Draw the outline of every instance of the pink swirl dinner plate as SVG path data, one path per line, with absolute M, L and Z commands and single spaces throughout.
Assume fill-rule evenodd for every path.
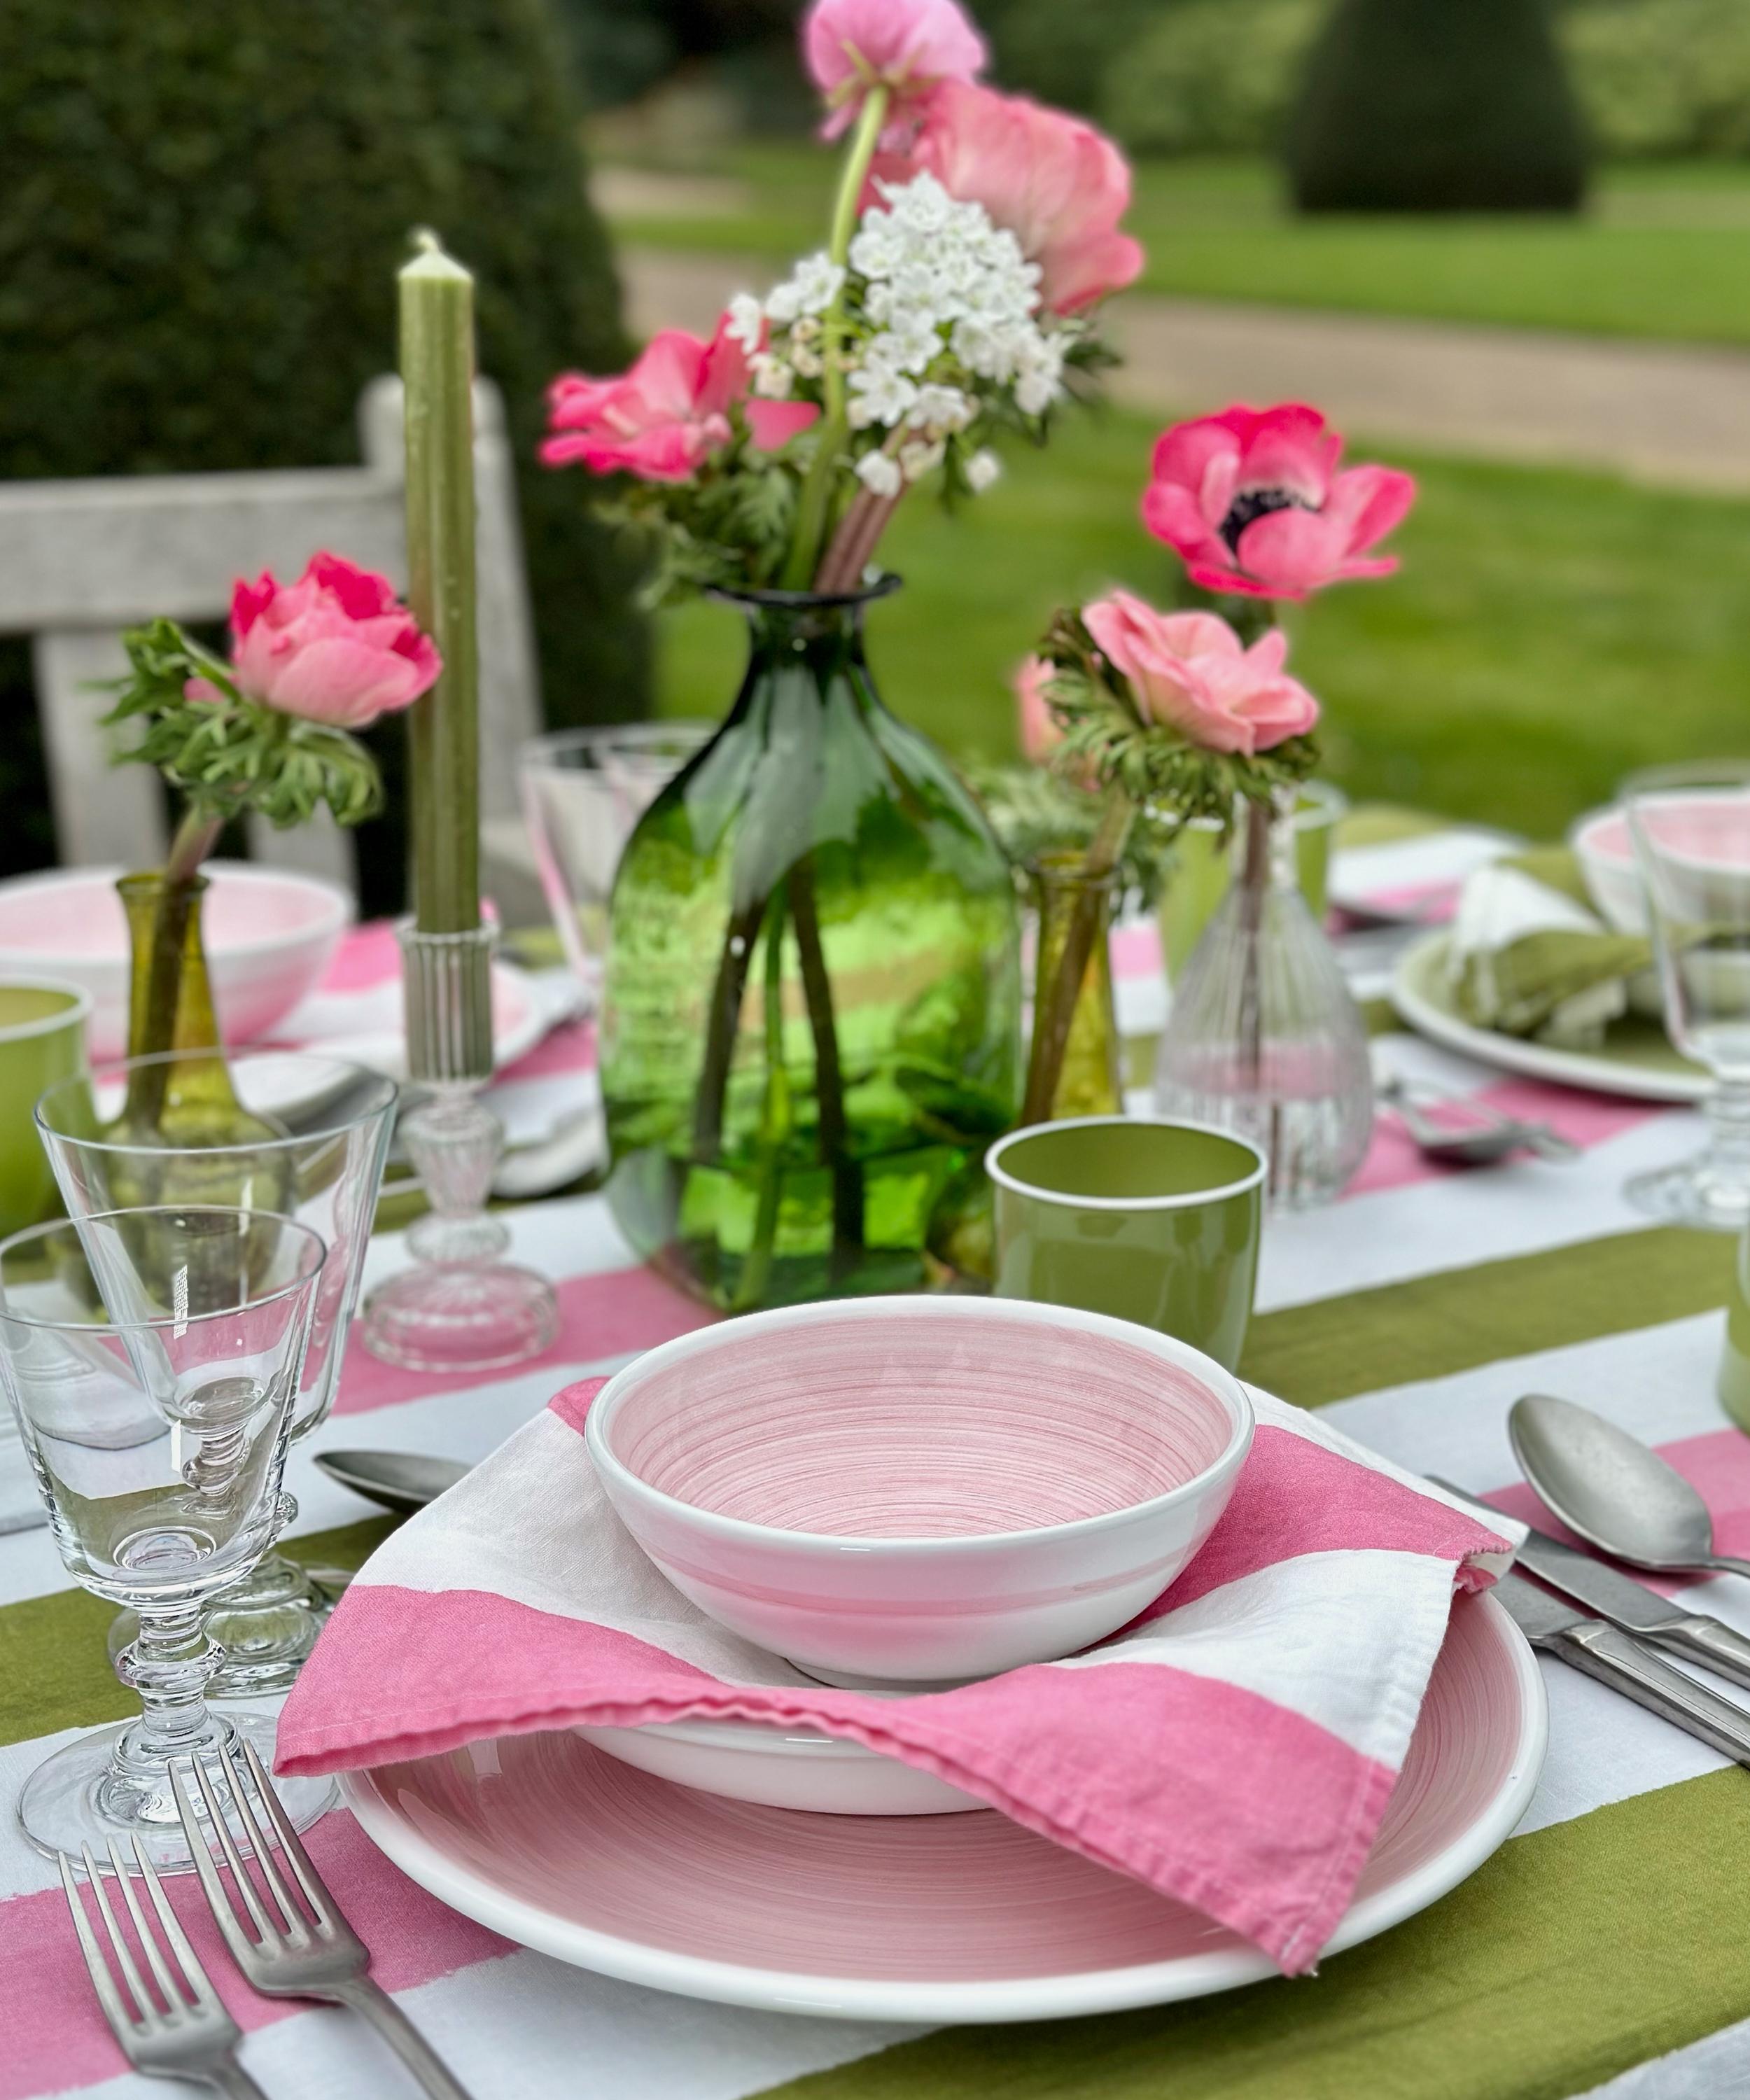
M 1207 1917 L 1034 1835 L 994 1811 L 895 1818 L 804 1814 L 695 1792 L 616 1762 L 568 1732 L 496 1739 L 448 1754 L 345 1775 L 343 1793 L 364 1830 L 395 1864 L 443 1902 L 514 1941 L 588 1969 L 690 1996 L 767 2009 L 857 2018 L 938 2023 L 994 2022 L 1074 2015 L 1201 1996 L 1275 1974 L 1266 1955 Z M 1360 1942 L 1424 1908 L 1475 1869 L 1509 1835 L 1528 1803 L 1544 1755 L 1548 1723 L 1542 1688 L 1529 1646 L 1487 1594 L 1459 1597 L 1411 1747 L 1355 1900 L 1326 1951 Z

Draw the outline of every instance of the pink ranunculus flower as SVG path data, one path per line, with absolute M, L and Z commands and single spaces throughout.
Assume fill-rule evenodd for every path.
M 237 687 L 246 697 L 282 712 L 348 730 L 363 729 L 383 713 L 407 708 L 434 684 L 443 668 L 440 653 L 383 577 L 325 551 L 314 555 L 298 583 L 282 585 L 267 571 L 253 584 L 240 578 L 234 585 L 230 618 L 233 643 L 231 672 Z M 189 679 L 184 690 L 190 699 L 213 701 L 222 697 L 209 681 Z
M 1064 735 L 1051 709 L 1046 690 L 1055 673 L 1051 664 L 1038 655 L 1029 655 L 1016 668 L 1013 679 L 1018 737 L 1023 755 L 1030 763 L 1041 764 L 1048 760 Z
M 1281 630 L 1272 629 L 1247 649 L 1227 620 L 1204 611 L 1164 614 L 1122 589 L 1083 608 L 1082 620 L 1100 652 L 1129 682 L 1140 705 L 1153 718 L 1208 751 L 1254 755 L 1313 728 L 1320 712 L 1315 696 L 1283 670 L 1288 642 Z
M 1131 284 L 1143 269 L 1141 244 L 1117 228 L 1131 199 L 1131 170 L 1113 142 L 1081 119 L 1023 98 L 958 82 L 946 84 L 931 97 L 904 165 L 879 170 L 891 179 L 927 170 L 958 201 L 982 204 L 995 224 L 1014 232 L 1027 258 L 1039 266 L 1041 302 L 1060 315 L 1078 310 Z
M 1294 403 L 1259 412 L 1241 406 L 1170 427 L 1157 441 L 1141 514 L 1148 530 L 1180 554 L 1194 582 L 1214 590 L 1298 600 L 1333 581 L 1386 576 L 1398 567 L 1395 558 L 1364 558 L 1406 516 L 1416 494 L 1413 475 L 1373 465 L 1338 472 L 1343 441 L 1316 408 Z
M 729 410 L 741 405 L 754 442 L 761 450 L 777 450 L 818 417 L 815 404 L 749 398 L 749 358 L 725 315 L 709 343 L 681 329 L 660 330 L 625 374 L 602 380 L 576 373 L 562 374 L 549 388 L 549 431 L 539 455 L 549 467 L 579 462 L 598 474 L 626 470 L 647 481 L 676 483 L 689 480 L 711 455 L 728 443 L 733 434 Z
M 802 22 L 800 33 L 804 68 L 829 105 L 824 135 L 835 138 L 851 124 L 870 87 L 884 86 L 892 95 L 890 121 L 883 129 L 883 143 L 897 143 L 903 138 L 919 99 L 945 82 L 970 82 L 981 71 L 988 55 L 983 39 L 955 0 L 813 0 Z

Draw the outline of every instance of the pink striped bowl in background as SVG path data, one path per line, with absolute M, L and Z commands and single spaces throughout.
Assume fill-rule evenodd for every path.
M 1104 1316 L 1020 1300 L 895 1297 L 818 1304 L 744 1317 L 682 1337 L 646 1353 L 613 1377 L 589 1409 L 587 1445 L 611 1502 L 640 1545 L 676 1587 L 719 1622 L 830 1683 L 927 1683 L 961 1681 L 1070 1654 L 1119 1629 L 1163 1590 L 1199 1549 L 1226 1506 L 1252 1439 L 1253 1413 L 1242 1386 L 1213 1361 L 1174 1339 Z

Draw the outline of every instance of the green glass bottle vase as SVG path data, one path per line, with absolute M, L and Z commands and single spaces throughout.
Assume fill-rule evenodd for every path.
M 720 731 L 650 805 L 628 845 L 615 885 L 602 1019 L 602 1077 L 612 1160 L 609 1196 L 619 1226 L 639 1253 L 695 1296 L 731 1312 L 841 1295 L 949 1286 L 978 1273 L 989 1240 L 983 1149 L 1012 1123 L 1019 1097 L 1019 947 L 1015 886 L 1006 860 L 972 794 L 928 740 L 888 713 L 868 673 L 861 631 L 865 606 L 897 586 L 891 577 L 867 592 L 835 598 L 780 592 L 733 594 L 751 624 L 750 661 L 733 710 Z

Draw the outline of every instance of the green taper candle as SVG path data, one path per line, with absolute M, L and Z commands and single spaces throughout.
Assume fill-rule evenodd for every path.
M 474 367 L 473 278 L 427 230 L 414 236 L 417 253 L 399 271 L 399 354 L 404 395 L 408 603 L 421 626 L 436 642 L 444 662 L 442 675 L 432 690 L 409 710 L 414 910 L 417 929 L 427 933 L 465 932 L 478 924 L 478 738 L 472 395 Z

